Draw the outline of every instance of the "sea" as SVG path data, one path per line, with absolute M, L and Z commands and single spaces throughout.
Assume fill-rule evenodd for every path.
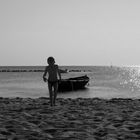
M 62 70 L 67 71 L 66 73 L 62 73 L 62 79 L 70 78 L 80 76 L 87 75 L 90 79 L 89 83 L 87 84 L 85 89 L 83 90 L 74 91 L 68 92 L 58 93 L 58 97 L 61 98 L 102 98 L 106 99 L 117 98 L 140 98 L 140 67 L 133 66 L 129 67 L 109 66 L 60 66 L 61 71 Z M 45 68 L 45 66 L 1 66 L 0 69 L 0 97 L 17 97 L 28 98 L 49 97 L 49 95 L 47 83 L 43 82 L 42 76 Z

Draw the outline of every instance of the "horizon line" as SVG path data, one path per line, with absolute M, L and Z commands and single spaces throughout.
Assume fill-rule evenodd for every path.
M 66 67 L 69 66 L 67 67 L 72 66 L 96 66 L 94 67 L 98 66 L 102 66 L 101 67 L 105 66 L 112 67 L 140 67 L 140 65 L 78 65 L 72 64 L 74 65 L 57 65 L 61 67 L 66 66 Z M 29 67 L 33 66 L 34 67 L 38 67 L 36 66 L 43 67 L 47 65 L 1 65 L 0 67 Z

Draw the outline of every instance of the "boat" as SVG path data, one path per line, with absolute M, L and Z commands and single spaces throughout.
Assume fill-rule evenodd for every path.
M 65 79 L 63 79 L 59 82 L 58 87 L 58 92 L 73 91 L 77 90 L 84 89 L 86 85 L 87 85 L 89 81 L 89 77 L 86 75 L 78 77 L 77 77 Z

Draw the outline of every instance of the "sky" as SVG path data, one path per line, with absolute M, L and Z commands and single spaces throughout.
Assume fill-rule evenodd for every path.
M 126 65 L 140 65 L 140 0 L 0 0 L 0 66 L 15 65 L 46 65 L 46 60 L 49 56 L 53 56 L 55 59 L 57 64 L 62 65 L 115 65 L 119 66 Z

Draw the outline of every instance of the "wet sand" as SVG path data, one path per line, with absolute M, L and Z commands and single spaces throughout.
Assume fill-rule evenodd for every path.
M 115 99 L 106 100 L 108 99 L 90 98 L 85 98 L 69 99 L 71 98 L 66 99 L 58 98 L 57 101 L 56 106 L 50 107 L 49 103 L 49 99 L 44 97 L 34 99 L 30 98 L 4 98 L 0 97 L 0 140 L 126 140 L 124 139 L 131 140 L 140 140 L 140 99 Z

